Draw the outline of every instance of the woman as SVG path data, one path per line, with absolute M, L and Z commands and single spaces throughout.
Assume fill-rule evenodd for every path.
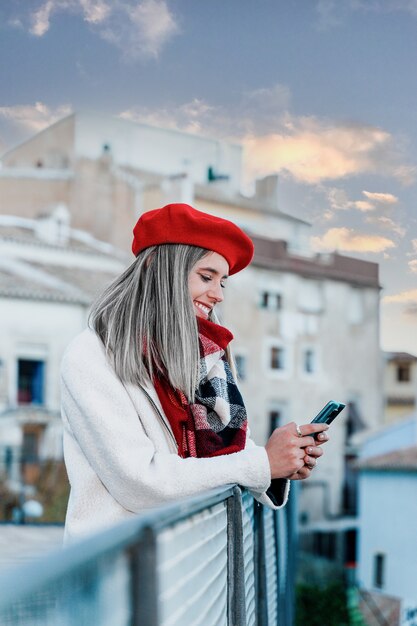
M 90 319 L 91 327 L 74 339 L 65 353 L 62 365 L 62 413 L 64 424 L 64 452 L 71 489 L 66 522 L 66 541 L 72 540 L 140 512 L 147 508 L 229 483 L 237 483 L 251 489 L 257 499 L 273 508 L 283 506 L 287 500 L 290 479 L 306 479 L 322 451 L 311 434 L 315 431 L 324 443 L 326 425 L 305 425 L 298 427 L 292 423 L 276 429 L 264 447 L 255 445 L 248 435 L 246 411 L 234 378 L 229 344 L 232 334 L 217 323 L 214 307 L 221 301 L 228 278 L 248 265 L 253 257 L 253 242 L 234 223 L 200 212 L 185 204 L 171 204 L 141 216 L 134 229 L 133 251 L 137 259 L 110 286 L 93 307 Z

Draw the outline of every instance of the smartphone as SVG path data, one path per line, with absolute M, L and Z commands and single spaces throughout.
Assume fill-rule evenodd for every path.
M 346 406 L 344 403 L 340 403 L 332 400 L 325 405 L 311 423 L 322 423 L 331 424 L 332 422 Z

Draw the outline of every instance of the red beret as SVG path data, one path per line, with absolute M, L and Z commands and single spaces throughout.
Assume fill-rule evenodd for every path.
M 230 221 L 197 210 L 186 204 L 177 203 L 167 205 L 162 208 L 149 211 L 141 215 L 133 230 L 134 237 L 132 245 L 132 250 L 135 256 L 141 251 L 151 246 L 163 244 L 186 244 L 204 248 L 218 253 L 226 259 L 229 265 L 229 275 L 235 274 L 244 268 L 251 262 L 254 252 L 254 246 L 252 241 L 240 228 Z

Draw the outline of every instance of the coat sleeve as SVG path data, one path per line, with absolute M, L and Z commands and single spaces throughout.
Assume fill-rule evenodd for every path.
M 267 489 L 263 491 L 258 491 L 250 488 L 250 490 L 253 496 L 261 503 L 275 510 L 282 508 L 287 503 L 290 489 L 290 481 L 283 478 L 272 479 Z M 250 431 L 248 434 L 245 450 L 253 449 L 256 445 L 250 436 Z
M 73 342 L 64 355 L 61 371 L 61 385 L 62 413 L 65 427 L 80 449 L 83 456 L 112 497 L 124 508 L 135 513 L 149 507 L 196 494 L 205 490 L 233 483 L 237 483 L 262 494 L 269 486 L 271 481 L 268 457 L 265 449 L 254 444 L 238 453 L 211 458 L 191 458 L 183 459 L 175 453 L 156 451 L 153 441 L 147 436 L 136 410 L 126 390 L 98 345 L 100 340 L 88 338 L 84 345 L 81 340 Z M 72 467 L 72 471 L 82 471 L 76 467 Z M 67 466 L 72 458 L 66 458 Z

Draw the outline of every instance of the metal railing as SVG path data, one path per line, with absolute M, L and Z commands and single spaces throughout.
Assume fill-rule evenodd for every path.
M 274 626 L 291 626 L 293 622 L 293 580 L 294 562 L 293 505 L 291 500 L 284 509 L 274 512 L 256 502 L 249 493 L 235 486 L 204 493 L 197 497 L 153 510 L 25 566 L 10 571 L 0 577 L 0 625 L 5 626 Z

